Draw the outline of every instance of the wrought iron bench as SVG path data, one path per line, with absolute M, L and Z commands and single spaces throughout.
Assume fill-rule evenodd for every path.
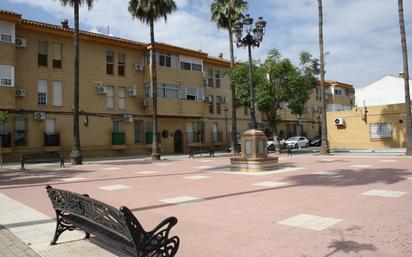
M 189 159 L 192 158 L 194 159 L 196 154 L 200 154 L 201 158 L 202 156 L 202 154 L 209 154 L 209 157 L 215 157 L 215 152 L 213 148 L 212 147 L 208 147 L 204 146 L 203 147 L 195 146 L 190 146 L 189 149 Z
M 81 230 L 85 232 L 85 238 L 89 238 L 91 234 L 114 248 L 131 256 L 138 257 L 174 257 L 179 247 L 179 238 L 176 236 L 169 238 L 170 229 L 178 222 L 175 217 L 168 217 L 152 230 L 147 232 L 128 208 L 123 205 L 119 210 L 109 205 L 91 198 L 87 195 L 83 195 L 63 190 L 53 188 L 47 184 L 46 189 L 56 214 L 56 228 L 54 236 L 50 244 L 54 245 L 62 233 L 67 230 L 71 231 L 77 229 Z
M 21 163 L 21 170 L 25 170 L 25 163 L 34 163 L 53 162 L 60 162 L 60 167 L 65 167 L 64 161 L 64 157 L 63 153 L 59 152 L 39 152 L 37 153 L 30 153 L 22 154 L 20 155 Z

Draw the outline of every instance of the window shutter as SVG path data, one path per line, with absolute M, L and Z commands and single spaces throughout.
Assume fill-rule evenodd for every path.
M 180 89 L 180 98 L 182 99 L 186 99 L 186 86 L 181 86 Z
M 63 95 L 62 86 L 62 81 L 53 81 L 53 106 L 62 106 L 62 93 Z
M 47 95 L 47 80 L 38 80 L 38 93 L 46 93 Z

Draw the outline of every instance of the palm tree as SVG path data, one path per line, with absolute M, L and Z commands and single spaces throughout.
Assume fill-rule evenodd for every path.
M 228 30 L 229 37 L 230 53 L 230 67 L 232 71 L 235 63 L 234 56 L 233 43 L 232 24 L 243 16 L 242 12 L 246 10 L 248 5 L 247 1 L 241 0 L 213 0 L 211 7 L 211 20 L 216 22 L 218 27 L 224 29 Z M 231 81 L 232 112 L 232 154 L 236 154 L 237 133 L 236 114 L 235 89 L 235 86 Z
M 156 57 L 155 50 L 154 27 L 154 22 L 162 18 L 167 22 L 167 15 L 171 13 L 176 10 L 176 3 L 172 0 L 129 0 L 128 10 L 134 18 L 138 19 L 143 22 L 150 26 L 150 49 L 151 63 L 150 67 L 151 79 L 152 96 L 153 110 L 153 131 L 152 152 L 151 156 L 153 160 L 159 160 L 160 158 L 159 142 L 157 131 L 158 131 L 157 102 L 157 80 Z
M 403 74 L 404 80 L 405 102 L 406 124 L 406 155 L 412 155 L 412 123 L 411 106 L 409 86 L 409 77 L 408 62 L 407 45 L 406 40 L 405 27 L 403 9 L 403 0 L 398 0 L 399 18 L 400 30 L 401 40 L 403 59 Z
M 69 5 L 73 7 L 74 11 L 74 27 L 75 25 L 74 34 L 74 46 L 75 50 L 74 59 L 74 74 L 73 97 L 73 132 L 72 151 L 70 155 L 72 165 L 78 165 L 82 164 L 82 159 L 83 157 L 80 146 L 79 120 L 79 7 L 86 4 L 89 10 L 91 9 L 93 4 L 93 0 L 60 0 L 61 4 L 65 6 Z
M 326 105 L 325 96 L 324 73 L 324 57 L 323 34 L 323 15 L 322 0 L 318 0 L 318 4 L 319 30 L 319 37 L 320 59 L 320 79 L 321 97 L 322 113 L 321 136 L 322 144 L 320 152 L 321 155 L 328 155 L 330 151 L 329 148 L 329 143 L 327 137 L 327 122 Z

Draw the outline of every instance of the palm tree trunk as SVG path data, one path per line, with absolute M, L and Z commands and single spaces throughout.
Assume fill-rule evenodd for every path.
M 152 92 L 153 114 L 153 133 L 152 150 L 152 154 L 151 156 L 152 160 L 160 160 L 160 155 L 158 138 L 157 134 L 158 130 L 158 126 L 157 103 L 157 75 L 156 56 L 155 49 L 154 26 L 154 22 L 150 20 L 150 29 L 151 49 L 150 53 L 151 57 L 151 66 L 150 64 L 151 72 L 151 82 Z
M 232 147 L 231 151 L 232 155 L 234 155 L 238 154 L 237 147 L 236 149 L 237 139 L 237 129 L 236 100 L 235 102 L 236 94 L 236 88 L 234 84 L 232 83 L 232 79 L 230 79 L 231 94 L 232 102 L 232 138 L 231 136 L 232 142 Z M 233 70 L 235 61 L 234 57 L 233 36 L 231 25 L 229 25 L 229 30 L 230 52 L 230 68 L 232 72 Z
M 322 0 L 318 0 L 319 22 L 319 37 L 320 59 L 320 78 L 321 96 L 322 102 L 321 100 L 322 110 L 322 123 L 321 128 L 322 136 L 321 134 L 322 146 L 320 152 L 321 155 L 328 155 L 330 151 L 329 149 L 329 145 L 327 137 L 327 125 L 326 102 L 325 97 L 324 74 L 324 57 L 323 34 L 323 15 Z
M 73 98 L 73 134 L 72 151 L 70 155 L 72 165 L 78 165 L 82 164 L 82 153 L 80 147 L 79 122 L 79 5 L 78 1 L 75 1 L 74 6 L 74 23 L 75 27 L 74 40 L 74 47 L 75 51 L 74 62 L 74 75 Z
M 405 135 L 406 143 L 406 155 L 412 155 L 412 123 L 411 106 L 409 86 L 409 80 L 408 59 L 407 48 L 405 28 L 404 20 L 403 7 L 403 0 L 398 0 L 399 14 L 399 18 L 400 30 L 401 40 L 403 59 L 403 70 L 405 98 L 405 103 L 406 125 L 406 137 Z

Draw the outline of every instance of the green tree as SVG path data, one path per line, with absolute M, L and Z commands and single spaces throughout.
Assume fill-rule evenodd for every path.
M 150 27 L 150 53 L 151 63 L 150 67 L 151 81 L 152 94 L 153 116 L 153 129 L 152 154 L 151 156 L 153 160 L 160 160 L 160 153 L 158 133 L 157 95 L 157 74 L 156 59 L 154 29 L 154 23 L 158 20 L 162 18 L 167 22 L 167 15 L 170 14 L 177 9 L 175 2 L 172 0 L 129 0 L 128 10 L 133 17 L 149 25 Z
M 233 41 L 232 24 L 243 16 L 242 12 L 246 10 L 248 5 L 247 1 L 241 0 L 213 0 L 211 7 L 211 20 L 217 23 L 218 28 L 225 29 L 228 31 L 229 38 L 230 54 L 230 66 L 231 70 L 233 70 L 235 62 L 233 45 Z M 231 84 L 232 110 L 232 134 L 231 138 L 232 142 L 232 154 L 236 154 L 236 150 L 235 146 L 237 142 L 236 134 L 237 130 L 236 106 L 235 97 L 236 93 L 236 89 L 235 85 L 231 79 Z
M 88 8 L 90 10 L 93 4 L 93 0 L 59 0 L 62 5 L 65 6 L 70 5 L 74 10 L 74 67 L 74 74 L 73 97 L 73 133 L 72 150 L 70 156 L 72 165 L 78 165 L 82 164 L 83 155 L 82 154 L 80 144 L 79 119 L 79 57 L 79 49 L 80 45 L 79 40 L 79 7 L 85 4 Z
M 286 104 L 292 113 L 299 115 L 303 114 L 305 104 L 309 98 L 311 89 L 316 85 L 316 79 L 317 71 L 314 64 L 317 61 L 308 53 L 303 51 L 300 55 L 300 63 L 296 67 L 288 58 L 283 58 L 277 50 L 270 50 L 267 58 L 263 63 L 255 62 L 253 66 L 254 86 L 256 94 L 256 102 L 258 110 L 264 114 L 269 123 L 275 138 L 277 139 L 277 126 L 281 120 L 279 112 Z M 234 82 L 238 85 L 236 99 L 238 105 L 245 106 L 249 106 L 250 101 L 249 96 L 248 67 L 248 63 L 240 63 L 234 70 L 233 74 Z
M 403 0 L 398 0 L 398 10 L 399 18 L 400 32 L 402 49 L 403 59 L 403 72 L 404 82 L 405 102 L 406 124 L 406 155 L 412 155 L 412 123 L 411 106 L 409 86 L 409 75 L 408 62 L 407 43 L 405 29 L 404 15 L 403 8 Z
M 322 0 L 318 0 L 318 22 L 319 38 L 320 60 L 320 88 L 322 112 L 321 117 L 322 117 L 321 132 L 321 141 L 322 141 L 320 153 L 322 155 L 329 155 L 330 152 L 328 139 L 327 136 L 327 122 L 326 105 L 325 96 L 324 73 L 325 75 L 324 68 L 324 55 L 323 32 L 323 13 Z

